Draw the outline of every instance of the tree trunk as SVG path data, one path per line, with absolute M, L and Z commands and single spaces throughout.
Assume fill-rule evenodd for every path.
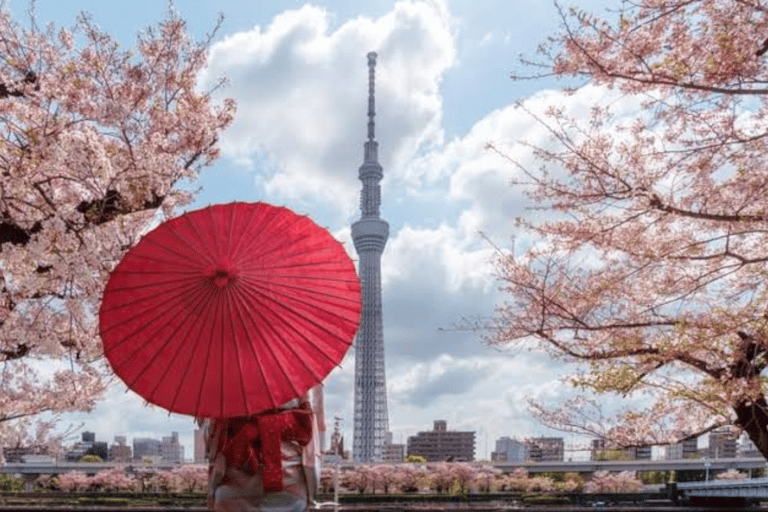
M 761 396 L 759 399 L 753 402 L 743 402 L 738 404 L 734 407 L 737 417 L 737 425 L 744 429 L 750 439 L 766 460 L 768 460 L 768 404 L 765 397 Z

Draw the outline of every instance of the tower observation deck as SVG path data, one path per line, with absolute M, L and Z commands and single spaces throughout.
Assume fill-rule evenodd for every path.
M 355 248 L 358 254 L 362 296 L 362 314 L 360 326 L 355 343 L 355 378 L 353 444 L 353 457 L 355 461 L 374 462 L 382 460 L 385 437 L 388 430 L 388 420 L 383 335 L 381 278 L 381 256 L 389 235 L 389 224 L 380 218 L 380 208 L 381 196 L 379 183 L 384 175 L 378 160 L 378 144 L 375 140 L 374 125 L 375 108 L 374 91 L 375 68 L 377 54 L 372 52 L 367 54 L 369 73 L 368 121 L 367 140 L 364 145 L 364 160 L 359 169 L 359 178 L 362 183 L 360 206 L 361 218 L 350 227 Z

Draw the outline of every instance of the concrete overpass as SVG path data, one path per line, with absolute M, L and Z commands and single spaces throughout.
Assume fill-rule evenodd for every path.
M 658 470 L 666 471 L 675 470 L 705 470 L 716 471 L 734 469 L 745 471 L 768 468 L 768 461 L 761 457 L 753 458 L 688 459 L 670 460 L 586 461 L 540 462 L 499 462 L 490 464 L 504 472 L 510 472 L 518 468 L 524 469 L 530 473 L 545 472 L 543 471 L 590 473 L 603 470 L 612 472 Z M 105 462 L 93 463 L 53 461 L 49 462 L 9 463 L 0 465 L 0 473 L 24 475 L 58 474 L 73 471 L 78 471 L 93 475 L 103 470 L 121 467 L 135 472 L 154 469 L 167 470 L 180 466 L 172 463 L 152 463 L 154 464 Z M 353 468 L 356 463 L 342 463 L 341 468 Z
M 104 470 L 112 469 L 116 467 L 127 468 L 137 472 L 144 469 L 149 470 L 153 469 L 168 470 L 178 467 L 180 464 L 166 463 L 162 463 L 144 464 L 140 462 L 132 463 L 102 462 L 95 463 L 77 462 L 51 461 L 53 462 L 42 462 L 10 463 L 0 464 L 0 473 L 24 475 L 31 474 L 59 474 L 73 471 L 77 471 L 92 475 Z
M 93 475 L 103 470 L 112 469 L 116 467 L 126 468 L 128 472 L 139 472 L 143 470 L 169 470 L 179 466 L 178 464 L 166 463 L 157 463 L 149 464 L 137 463 L 133 464 L 127 463 L 103 462 L 96 463 L 54 461 L 48 462 L 6 463 L 0 465 L 0 473 L 19 475 L 25 479 L 25 488 L 31 492 L 35 479 L 41 475 L 55 475 L 75 471 Z
M 493 466 L 505 472 L 510 472 L 518 468 L 522 468 L 531 473 L 547 471 L 589 473 L 601 470 L 616 472 L 622 471 L 671 470 L 708 470 L 715 471 L 733 469 L 746 471 L 768 467 L 768 461 L 762 457 L 755 458 L 680 459 L 670 460 L 637 460 L 615 461 L 578 461 L 556 462 L 503 462 L 493 463 Z

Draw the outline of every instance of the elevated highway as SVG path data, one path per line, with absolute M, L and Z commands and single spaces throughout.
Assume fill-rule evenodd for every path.
M 768 461 L 761 457 L 756 458 L 687 459 L 663 460 L 594 461 L 535 462 L 505 462 L 493 463 L 493 466 L 505 472 L 511 472 L 518 468 L 524 469 L 530 473 L 534 473 L 547 471 L 589 473 L 604 470 L 612 472 L 658 470 L 666 471 L 675 470 L 705 470 L 716 471 L 732 469 L 746 471 L 768 467 Z
M 705 470 L 716 471 L 732 469 L 745 471 L 768 468 L 768 463 L 763 457 L 753 458 L 689 459 L 669 460 L 590 461 L 536 462 L 504 462 L 492 463 L 492 466 L 504 472 L 511 472 L 520 467 L 532 474 L 545 471 L 590 473 L 602 470 L 613 472 L 625 471 L 668 470 Z M 106 462 L 94 463 L 53 461 L 49 462 L 7 463 L 0 465 L 0 473 L 25 475 L 30 474 L 57 474 L 73 471 L 79 471 L 88 474 L 95 474 L 102 470 L 118 467 L 126 468 L 130 471 L 136 471 L 156 469 L 167 470 L 180 466 L 172 463 L 156 463 L 148 465 L 140 463 L 124 463 Z M 342 462 L 341 468 L 352 468 L 357 464 Z
M 77 471 L 92 475 L 104 470 L 112 469 L 116 467 L 126 468 L 130 471 L 139 472 L 143 470 L 150 470 L 154 469 L 169 470 L 179 466 L 179 464 L 165 463 L 159 463 L 147 464 L 137 463 L 133 464 L 129 463 L 101 462 L 97 463 L 52 461 L 54 462 L 42 462 L 10 463 L 0 464 L 0 473 L 23 475 L 59 474 L 73 471 Z

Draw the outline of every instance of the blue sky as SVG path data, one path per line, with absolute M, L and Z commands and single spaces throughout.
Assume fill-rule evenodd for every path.
M 541 354 L 519 350 L 505 351 L 485 347 L 478 334 L 451 330 L 464 319 L 488 317 L 500 298 L 491 270 L 492 244 L 507 247 L 515 236 L 513 218 L 526 213 L 522 195 L 508 184 L 516 169 L 484 146 L 491 141 L 522 162 L 532 162 L 519 140 L 543 141 L 546 133 L 513 104 L 521 99 L 535 112 L 555 103 L 578 113 L 603 93 L 593 87 L 565 97 L 554 81 L 513 82 L 509 77 L 519 54 L 532 55 L 540 41 L 557 29 L 558 18 L 551 0 L 438 0 L 386 1 L 320 0 L 316 2 L 231 0 L 178 0 L 173 4 L 199 38 L 213 27 L 220 11 L 225 18 L 211 51 L 210 67 L 201 78 L 201 88 L 223 74 L 230 82 L 222 94 L 238 100 L 236 122 L 222 137 L 223 157 L 200 177 L 202 190 L 193 208 L 215 203 L 261 200 L 287 206 L 327 227 L 353 253 L 348 226 L 359 217 L 357 168 L 362 161 L 366 125 L 367 51 L 378 51 L 376 133 L 385 176 L 382 186 L 382 217 L 390 223 L 390 238 L 383 257 L 383 298 L 390 426 L 397 443 L 421 430 L 430 430 L 434 419 L 447 419 L 449 429 L 478 431 L 477 456 L 487 458 L 496 438 L 504 435 L 521 437 L 549 433 L 529 417 L 524 403 L 528 396 L 554 400 L 565 392 L 559 378 L 564 370 Z M 118 435 L 159 437 L 177 429 L 191 453 L 191 419 L 140 406 L 142 401 L 117 383 L 97 410 L 91 415 L 67 415 L 65 421 L 82 422 L 103 441 Z M 154 0 L 77 1 L 36 0 L 37 22 L 71 26 L 79 10 L 90 12 L 97 24 L 130 46 L 138 30 L 161 19 L 167 3 Z M 351 446 L 354 351 L 326 381 L 326 415 L 342 417 L 346 437 Z M 578 0 L 578 6 L 599 11 L 607 0 Z M 27 4 L 16 0 L 11 8 L 20 16 Z

